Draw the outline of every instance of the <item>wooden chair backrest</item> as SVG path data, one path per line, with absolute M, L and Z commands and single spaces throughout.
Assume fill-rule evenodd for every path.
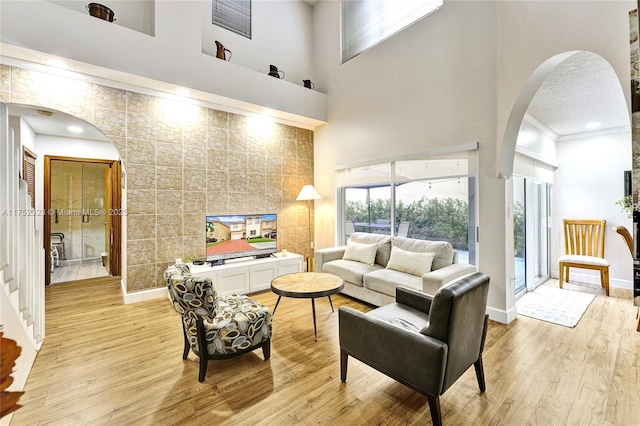
M 625 241 L 627 245 L 632 257 L 633 257 L 633 238 L 627 228 L 623 226 L 618 226 L 614 228 L 614 231 L 621 235 Z
M 563 219 L 564 238 L 565 246 L 565 254 L 570 255 L 578 255 L 598 257 L 604 258 L 604 241 L 606 226 L 606 220 L 584 219 Z

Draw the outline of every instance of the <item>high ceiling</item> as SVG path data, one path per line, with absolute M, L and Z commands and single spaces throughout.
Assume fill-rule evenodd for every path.
M 588 132 L 627 127 L 630 125 L 629 114 L 622 89 L 617 76 L 610 65 L 597 54 L 582 51 L 573 55 L 561 63 L 545 80 L 530 104 L 527 113 L 560 137 Z M 597 129 L 587 129 L 585 125 L 596 122 L 602 123 Z
M 560 137 L 602 130 L 624 128 L 629 126 L 629 116 L 623 93 L 618 78 L 609 64 L 598 55 L 588 52 L 579 52 L 562 62 L 545 80 L 530 104 L 526 113 Z M 38 134 L 95 140 L 109 140 L 93 126 L 68 114 L 41 108 L 9 104 L 9 114 L 23 117 L 26 123 Z M 83 132 L 78 134 L 70 132 L 68 128 L 73 125 L 83 127 Z M 600 127 L 590 130 L 584 127 L 593 122 L 601 123 Z M 48 116 L 38 112 L 43 110 L 50 111 L 52 115 Z

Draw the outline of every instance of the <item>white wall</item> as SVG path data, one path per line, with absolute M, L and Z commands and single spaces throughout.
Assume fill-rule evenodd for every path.
M 154 20 L 155 0 L 112 0 L 102 1 L 98 3 L 110 8 L 114 14 L 114 18 L 113 25 L 118 25 L 154 36 Z M 89 3 L 84 1 L 72 0 L 46 0 L 86 15 L 90 14 L 86 7 Z
M 215 57 L 217 51 L 215 41 L 216 39 L 232 52 L 231 62 L 264 74 L 269 73 L 269 65 L 273 64 L 285 72 L 284 80 L 301 85 L 303 79 L 313 79 L 312 25 L 312 8 L 302 1 L 294 1 L 252 0 L 252 38 L 250 39 L 225 29 L 212 23 L 211 1 L 202 2 L 202 52 Z
M 551 165 L 557 164 L 556 142 L 559 136 L 554 134 L 551 131 L 529 115 L 525 115 L 519 130 L 516 143 L 517 145 L 516 150 L 530 157 L 544 162 Z
M 44 1 L 2 1 L 0 24 L 2 41 L 158 80 L 174 82 L 221 96 L 329 121 L 315 132 L 315 185 L 324 199 L 316 203 L 316 243 L 320 248 L 334 244 L 335 208 L 333 174 L 335 164 L 450 147 L 479 141 L 479 183 L 480 269 L 492 277 L 489 305 L 495 312 L 513 316 L 513 293 L 507 277 L 513 272 L 512 254 L 506 249 L 512 224 L 505 211 L 510 192 L 497 171 L 503 156 L 513 156 L 515 141 L 502 141 L 513 106 L 536 69 L 552 56 L 576 50 L 593 51 L 609 62 L 620 79 L 628 103 L 629 93 L 628 12 L 638 6 L 633 0 L 551 2 L 529 1 L 508 2 L 448 1 L 439 11 L 348 62 L 340 66 L 339 1 L 320 1 L 313 9 L 313 76 L 317 92 L 202 53 L 202 4 L 196 2 L 156 1 L 156 37 L 138 34 Z M 273 26 L 291 25 L 273 15 Z M 329 103 L 326 117 L 322 110 L 325 100 Z M 329 97 L 317 99 L 318 91 L 325 92 Z M 292 70 L 276 63 L 289 74 Z M 83 43 L 78 43 L 78 34 L 82 34 Z
M 515 318 L 513 290 L 508 277 L 513 273 L 513 251 L 508 249 L 513 220 L 505 214 L 511 188 L 498 174 L 506 125 L 515 103 L 534 71 L 549 58 L 568 51 L 585 50 L 597 53 L 610 63 L 621 81 L 625 96 L 629 100 L 628 12 L 638 6 L 634 1 L 504 2 L 449 1 L 435 13 L 345 64 L 340 65 L 339 36 L 339 2 L 319 2 L 314 8 L 314 42 L 316 87 L 329 94 L 328 123 L 318 128 L 315 135 L 315 184 L 323 198 L 316 203 L 316 242 L 320 248 L 334 245 L 335 210 L 333 168 L 339 163 L 445 148 L 472 141 L 479 141 L 479 269 L 491 276 L 489 306 L 494 318 L 508 320 Z M 521 117 L 505 155 L 512 157 Z
M 632 231 L 632 221 L 614 202 L 624 197 L 624 181 L 623 170 L 632 170 L 631 139 L 630 131 L 629 132 L 564 141 L 557 143 L 559 167 L 556 172 L 556 187 L 558 214 L 554 237 L 556 254 L 564 253 L 562 228 L 561 224 L 562 218 L 606 219 L 608 230 L 605 235 L 605 256 L 610 263 L 610 286 L 632 290 L 633 264 L 628 249 L 621 236 L 610 230 L 616 226 L 623 226 Z M 600 285 L 599 273 L 595 271 L 572 269 L 570 273 L 574 280 Z M 558 262 L 552 262 L 554 276 L 558 276 Z
M 334 245 L 335 208 L 334 181 L 330 172 L 338 164 L 446 148 L 451 149 L 458 145 L 479 141 L 480 169 L 479 173 L 480 247 L 479 259 L 480 269 L 491 276 L 490 305 L 504 313 L 506 309 L 505 278 L 506 261 L 505 242 L 505 199 L 504 181 L 497 178 L 491 167 L 496 157 L 496 66 L 498 55 L 496 40 L 497 13 L 495 4 L 482 2 L 446 2 L 441 9 L 379 45 L 340 66 L 339 19 L 339 4 L 335 2 L 320 2 L 314 8 L 314 17 L 317 87 L 329 94 L 329 123 L 318 128 L 315 135 L 315 184 L 323 198 L 316 203 L 316 240 L 320 248 Z
M 102 73 L 101 77 L 116 79 L 122 76 L 107 72 L 113 70 L 177 85 L 194 91 L 192 95 L 205 97 L 208 101 L 237 110 L 264 113 L 269 109 L 274 117 L 297 121 L 307 118 L 317 121 L 326 121 L 326 96 L 318 91 L 304 88 L 300 78 L 308 78 L 312 68 L 309 33 L 312 28 L 310 6 L 299 1 L 262 1 L 255 5 L 261 16 L 260 22 L 254 23 L 255 37 L 248 43 L 239 44 L 229 43 L 229 48 L 234 50 L 234 59 L 229 63 L 203 53 L 203 5 L 211 2 L 193 1 L 155 1 L 155 35 L 151 36 L 119 26 L 44 0 L 17 1 L 3 0 L 0 4 L 0 36 L 3 43 L 19 46 L 102 67 L 109 70 L 88 70 Z M 267 76 L 268 64 L 274 64 L 284 69 L 290 81 L 284 81 Z M 81 64 L 67 64 L 71 69 L 88 72 Z M 255 56 L 262 65 L 247 60 Z M 246 66 L 260 68 L 260 73 Z M 11 49 L 3 48 L 3 56 Z M 138 78 L 137 83 L 147 84 Z

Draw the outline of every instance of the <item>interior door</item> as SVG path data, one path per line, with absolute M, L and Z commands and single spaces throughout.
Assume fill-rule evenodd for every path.
M 113 230 L 111 224 L 111 215 L 112 207 L 111 203 L 112 195 L 111 185 L 112 177 L 112 171 L 111 167 L 106 167 L 104 179 L 105 183 L 104 194 L 104 207 L 105 211 L 104 230 L 104 253 L 106 253 L 106 257 L 103 257 L 103 263 L 108 273 L 111 274 L 111 247 L 113 240 L 113 235 L 112 237 Z

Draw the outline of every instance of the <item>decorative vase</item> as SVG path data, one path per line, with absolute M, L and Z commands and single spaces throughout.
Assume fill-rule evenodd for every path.
M 92 17 L 93 16 L 102 19 L 106 21 L 111 22 L 115 21 L 114 16 L 114 12 L 109 8 L 103 5 L 96 3 L 90 3 L 85 7 Z
M 225 48 L 220 42 L 216 40 L 215 42 L 217 49 L 216 57 L 223 60 L 227 61 L 226 56 L 226 52 L 229 52 L 229 60 L 231 59 L 232 53 L 230 50 Z
M 270 70 L 268 74 L 270 76 L 280 79 L 284 78 L 285 74 L 284 71 L 280 70 L 274 65 L 270 65 Z M 280 73 L 282 73 L 282 76 L 280 76 Z

